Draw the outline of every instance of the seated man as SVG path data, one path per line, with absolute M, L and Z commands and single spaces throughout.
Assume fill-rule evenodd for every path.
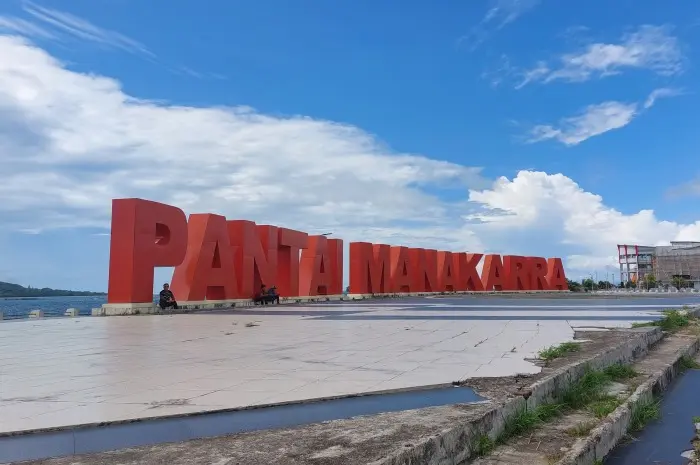
M 163 285 L 163 289 L 160 293 L 159 300 L 159 305 L 162 310 L 171 307 L 175 310 L 177 310 L 178 306 L 173 293 L 170 291 L 168 282 Z
M 262 283 L 259 293 L 254 296 L 253 301 L 255 305 L 265 305 L 267 302 L 268 297 L 268 293 L 265 285 L 263 284 Z
M 279 304 L 280 302 L 280 297 L 276 290 L 277 288 L 274 286 L 269 289 L 269 290 L 266 297 L 267 302 L 271 303 L 275 303 Z

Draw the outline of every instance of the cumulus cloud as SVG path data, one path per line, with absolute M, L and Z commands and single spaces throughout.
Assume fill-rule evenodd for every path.
M 276 117 L 265 115 L 248 108 L 201 108 L 159 104 L 125 95 L 116 80 L 71 71 L 39 48 L 17 37 L 0 37 L 0 145 L 5 168 L 0 191 L 0 215 L 4 224 L 20 229 L 107 225 L 111 197 L 143 197 L 181 206 L 189 212 L 207 211 L 310 229 L 361 228 L 375 231 L 376 238 L 410 240 L 422 237 L 437 237 L 460 248 L 469 245 L 469 236 L 454 232 L 450 214 L 461 206 L 446 204 L 428 190 L 465 189 L 484 184 L 479 169 L 406 153 L 394 153 L 370 135 L 354 126 L 300 116 Z M 406 230 L 400 226 L 408 221 L 414 227 Z
M 521 73 L 521 79 L 515 88 L 521 88 L 530 83 L 539 82 L 549 83 L 554 81 L 581 82 L 597 77 L 604 77 L 618 74 L 626 69 L 646 69 L 664 77 L 680 73 L 683 69 L 684 57 L 678 39 L 672 35 L 670 27 L 645 25 L 634 32 L 626 34 L 616 44 L 602 43 L 594 43 L 575 53 L 564 54 L 553 65 L 542 61 L 532 68 Z
M 627 215 L 605 205 L 601 197 L 584 190 L 573 180 L 561 174 L 552 175 L 542 172 L 522 171 L 513 179 L 499 178 L 490 189 L 470 191 L 469 201 L 481 205 L 481 211 L 472 214 L 468 219 L 479 221 L 475 229 L 479 237 L 488 237 L 492 246 L 499 240 L 506 244 L 509 238 L 530 230 L 540 231 L 540 242 L 552 242 L 561 244 L 570 251 L 567 255 L 567 267 L 574 270 L 612 270 L 616 268 L 616 245 L 622 243 L 649 245 L 667 244 L 671 240 L 700 240 L 700 222 L 682 224 L 658 219 L 652 210 L 642 210 L 635 214 Z
M 111 198 L 142 197 L 179 206 L 189 213 L 210 212 L 321 233 L 331 232 L 347 240 L 363 240 L 443 249 L 565 256 L 570 273 L 609 262 L 618 242 L 658 243 L 676 238 L 691 239 L 700 235 L 699 224 L 684 225 L 658 220 L 650 210 L 627 216 L 606 206 L 599 196 L 583 191 L 573 180 L 560 174 L 522 171 L 513 179 L 484 180 L 479 168 L 436 160 L 420 154 L 396 153 L 358 127 L 301 116 L 269 116 L 246 107 L 224 108 L 181 106 L 148 101 L 125 93 L 115 79 L 75 72 L 24 39 L 0 35 L 0 143 L 3 181 L 0 185 L 0 233 L 10 230 L 36 233 L 57 228 L 97 228 L 91 234 L 108 232 Z M 455 199 L 453 188 L 469 194 L 467 198 Z M 442 189 L 450 189 L 451 196 L 441 196 Z
M 528 142 L 533 143 L 553 139 L 558 141 L 568 146 L 576 145 L 588 139 L 625 126 L 631 123 L 633 119 L 639 115 L 642 109 L 650 109 L 659 98 L 681 95 L 681 91 L 677 89 L 661 88 L 653 91 L 642 104 L 636 103 L 626 103 L 615 101 L 610 101 L 587 106 L 584 110 L 577 115 L 561 119 L 556 126 L 550 125 L 537 125 L 531 130 Z

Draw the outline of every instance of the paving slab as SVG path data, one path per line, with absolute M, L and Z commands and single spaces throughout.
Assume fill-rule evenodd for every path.
M 248 407 L 455 382 L 470 378 L 539 373 L 540 367 L 530 361 L 540 349 L 572 339 L 576 325 L 614 327 L 657 318 L 660 309 L 697 303 L 698 297 L 684 296 L 677 298 L 622 299 L 502 298 L 471 297 L 386 299 L 379 302 L 335 302 L 313 305 L 203 312 L 193 314 L 51 319 L 0 323 L 0 433 Z

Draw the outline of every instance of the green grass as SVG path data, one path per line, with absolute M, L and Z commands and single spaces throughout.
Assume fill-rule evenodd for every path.
M 679 363 L 679 367 L 681 371 L 685 371 L 689 369 L 700 369 L 700 364 L 697 362 L 692 358 L 686 355 L 685 355 L 680 358 Z
M 544 349 L 538 353 L 538 357 L 542 360 L 546 361 L 550 361 L 555 359 L 560 358 L 570 353 L 576 352 L 580 350 L 580 343 L 572 342 L 566 342 L 556 346 L 551 346 L 548 348 Z
M 660 418 L 660 403 L 656 400 L 637 403 L 632 410 L 628 431 L 635 432 L 641 431 L 649 422 Z
M 592 420 L 588 422 L 582 422 L 571 428 L 567 429 L 567 434 L 573 437 L 582 437 L 587 436 L 590 431 L 598 424 Z
M 596 371 L 588 371 L 581 379 L 567 390 L 562 397 L 562 402 L 568 407 L 572 409 L 578 409 L 583 407 L 600 398 L 603 394 L 603 390 L 610 382 L 610 378 L 604 372 Z
M 606 417 L 616 409 L 620 404 L 620 400 L 615 397 L 611 396 L 604 396 L 599 399 L 592 402 L 588 407 L 592 414 L 601 419 Z
M 641 327 L 656 326 L 660 327 L 663 331 L 674 332 L 684 327 L 689 326 L 692 319 L 694 318 L 685 313 L 678 310 L 667 310 L 662 312 L 664 316 L 660 319 L 655 321 L 643 323 L 634 323 L 632 327 Z
M 616 364 L 607 367 L 603 372 L 608 376 L 614 381 L 621 381 L 633 378 L 639 375 L 630 365 Z
M 575 383 L 568 388 L 556 403 L 548 403 L 531 410 L 526 408 L 519 411 L 507 418 L 501 435 L 496 439 L 495 443 L 485 436 L 480 437 L 474 447 L 474 453 L 480 456 L 485 455 L 492 451 L 496 444 L 503 444 L 513 437 L 522 435 L 531 431 L 555 417 L 560 416 L 566 412 L 580 409 L 586 407 L 599 418 L 605 417 L 616 408 L 620 403 L 618 399 L 605 393 L 606 387 L 614 380 L 630 379 L 638 374 L 631 367 L 623 365 L 613 365 L 602 371 L 589 370 Z M 597 423 L 593 422 L 581 423 L 567 431 L 571 436 L 585 436 Z M 639 422 L 650 413 L 643 409 L 638 412 Z M 568 351 L 572 351 L 569 346 Z
M 544 404 L 533 410 L 524 409 L 519 411 L 514 415 L 507 419 L 502 433 L 498 439 L 498 443 L 503 443 L 512 437 L 517 436 L 530 431 L 541 425 L 551 419 L 562 414 L 564 406 L 560 404 Z
M 475 455 L 481 457 L 487 455 L 494 449 L 495 445 L 491 439 L 486 435 L 481 435 L 478 439 L 476 443 L 473 447 Z

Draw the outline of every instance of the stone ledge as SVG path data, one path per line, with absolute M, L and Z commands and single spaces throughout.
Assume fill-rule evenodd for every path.
M 573 447 L 556 465 L 591 465 L 597 460 L 603 460 L 627 434 L 633 410 L 639 405 L 653 401 L 655 396 L 665 391 L 671 383 L 682 371 L 680 366 L 682 357 L 696 355 L 700 349 L 700 341 L 697 337 L 676 352 L 673 361 L 654 374 L 645 382 L 639 386 L 625 402 L 608 416 L 601 425 L 593 429 L 587 437 L 580 440 Z
M 457 292 L 427 292 L 405 293 L 363 294 L 332 295 L 285 297 L 280 298 L 280 305 L 312 303 L 339 301 L 348 301 L 390 299 L 420 297 L 483 295 L 513 295 L 536 294 L 560 294 L 569 293 L 569 291 L 515 291 L 481 292 L 459 291 Z M 109 316 L 151 314 L 163 313 L 155 303 L 125 303 L 111 304 L 107 303 L 100 308 L 92 309 L 92 316 Z M 252 299 L 233 299 L 229 300 L 191 301 L 178 302 L 180 311 L 229 309 L 250 307 L 255 305 Z M 179 313 L 175 311 L 170 313 Z

